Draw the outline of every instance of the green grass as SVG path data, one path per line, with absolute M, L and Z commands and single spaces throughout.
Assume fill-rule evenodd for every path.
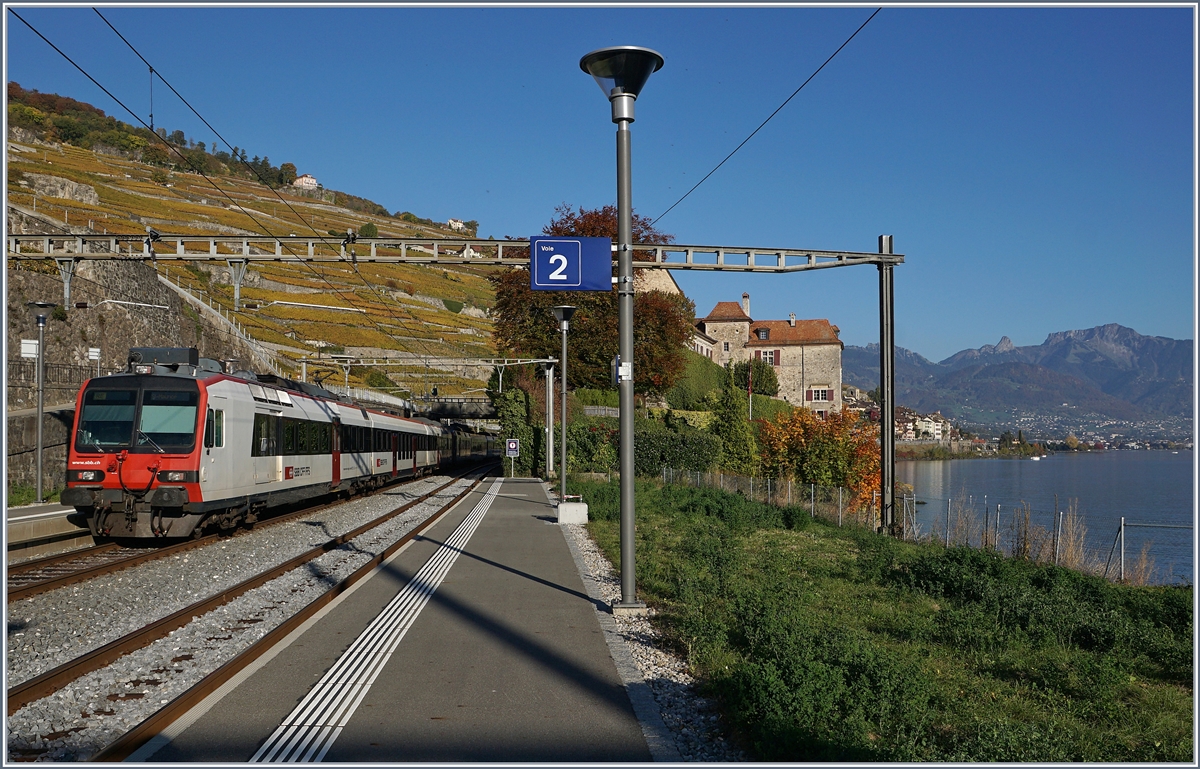
M 9 484 L 6 495 L 6 506 L 14 507 L 32 504 L 36 502 L 36 487 L 19 484 Z M 43 501 L 48 502 L 58 502 L 61 489 L 48 489 L 43 487 Z
M 1192 588 L 1119 586 L 1063 569 L 1006 559 L 992 552 L 899 542 L 861 529 L 844 529 L 811 520 L 805 510 L 775 508 L 711 489 L 668 487 L 638 480 L 638 596 L 659 609 L 655 620 L 722 708 L 732 731 L 758 759 L 804 761 L 1192 761 Z M 577 481 L 573 487 L 589 503 L 592 533 L 613 562 L 619 563 L 619 485 Z

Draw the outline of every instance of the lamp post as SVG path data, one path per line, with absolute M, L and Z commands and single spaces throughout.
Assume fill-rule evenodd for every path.
M 561 396 L 560 413 L 561 417 L 560 438 L 561 469 L 560 474 L 560 504 L 566 502 L 566 489 L 567 443 L 566 431 L 567 421 L 567 336 L 570 320 L 577 308 L 573 306 L 555 306 L 552 311 L 560 324 L 561 338 Z
M 618 276 L 617 280 L 619 319 L 619 353 L 621 364 L 618 373 L 620 417 L 620 500 L 621 600 L 613 605 L 613 612 L 642 613 L 646 605 L 636 598 L 634 531 L 635 508 L 634 489 L 634 458 L 633 313 L 631 147 L 629 124 L 634 121 L 634 103 L 650 76 L 664 65 L 664 57 L 651 49 L 633 46 L 617 46 L 589 52 L 580 61 L 581 69 L 592 76 L 610 102 L 612 119 L 617 125 Z
M 545 471 L 548 479 L 553 471 L 554 461 L 553 420 L 553 395 L 554 363 L 547 362 L 542 364 L 546 383 L 546 396 L 545 437 L 546 441 L 545 452 Z
M 37 370 L 36 374 L 37 398 L 36 450 L 35 458 L 36 478 L 36 502 L 40 504 L 43 500 L 43 430 L 44 408 L 44 345 L 46 324 L 51 311 L 57 305 L 47 302 L 27 302 L 38 329 Z

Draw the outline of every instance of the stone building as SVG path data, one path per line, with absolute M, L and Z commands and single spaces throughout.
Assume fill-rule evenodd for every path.
M 797 320 L 793 312 L 787 320 L 753 320 L 750 314 L 750 296 L 744 292 L 741 305 L 735 302 L 719 302 L 707 316 L 697 320 L 696 326 L 700 333 L 712 340 L 712 359 L 720 365 L 759 358 L 773 366 L 779 383 L 779 397 L 794 405 L 804 405 L 822 415 L 842 405 L 841 356 L 843 345 L 838 336 L 840 329 L 825 319 Z

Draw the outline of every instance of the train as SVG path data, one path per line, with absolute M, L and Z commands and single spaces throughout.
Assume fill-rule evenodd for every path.
M 59 499 L 76 510 L 68 517 L 98 537 L 133 540 L 176 539 L 249 526 L 279 508 L 330 495 L 348 496 L 471 462 L 484 462 L 500 455 L 496 437 L 447 426 L 430 420 L 364 406 L 310 383 L 232 368 L 224 362 L 199 356 L 196 348 L 158 348 L 132 347 L 125 371 L 89 379 L 79 390 L 68 448 L 66 486 Z

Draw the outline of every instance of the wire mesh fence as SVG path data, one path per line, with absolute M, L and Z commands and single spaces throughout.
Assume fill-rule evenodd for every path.
M 1012 558 L 1056 565 L 1118 581 L 1139 584 L 1168 582 L 1172 579 L 1169 567 L 1165 574 L 1156 570 L 1150 543 L 1142 543 L 1140 554 L 1127 562 L 1126 528 L 1167 529 L 1192 529 L 1191 525 L 1128 521 L 1122 517 L 1106 559 L 1107 532 L 1101 546 L 1097 547 L 1076 501 L 1050 511 L 1036 510 L 1026 503 L 1015 505 L 989 504 L 988 498 L 964 494 L 950 498 L 918 501 L 913 495 L 899 495 L 895 502 L 903 540 L 940 543 L 947 547 L 964 546 L 994 550 Z M 849 489 L 800 483 L 785 479 L 748 477 L 719 472 L 688 471 L 663 468 L 661 479 L 666 484 L 718 489 L 764 503 L 807 510 L 811 516 L 841 526 L 880 528 L 878 495 L 869 504 L 851 508 Z

